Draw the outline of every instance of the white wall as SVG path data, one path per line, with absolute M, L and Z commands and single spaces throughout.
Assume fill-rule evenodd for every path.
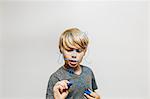
M 90 66 L 93 70 L 97 80 L 99 88 L 100 93 L 104 99 L 130 99 L 146 99 L 148 92 L 148 66 L 147 62 L 149 62 L 147 58 L 148 52 L 148 30 L 147 32 L 148 26 L 148 7 L 147 2 L 143 1 L 137 2 L 138 1 L 130 2 L 120 2 L 108 1 L 110 2 L 86 1 L 67 1 L 35 2 L 19 2 L 5 2 L 1 3 L 3 10 L 2 16 L 3 20 L 2 44 L 4 49 L 2 53 L 4 56 L 3 57 L 1 69 L 2 79 L 0 87 L 2 88 L 2 97 L 5 98 L 16 99 L 39 98 L 39 99 L 43 98 L 44 99 L 48 80 L 51 73 L 52 73 L 63 64 L 58 62 L 59 58 L 58 42 L 58 38 L 63 31 L 67 28 L 72 27 L 78 27 L 82 30 L 87 32 L 91 40 L 89 50 L 86 57 L 87 57 L 88 62 L 84 61 L 83 63 Z
M 3 58 L 2 53 L 2 4 L 0 2 L 0 97 L 2 94 L 2 76 L 3 78 L 2 73 L 2 56 Z
M 149 75 L 148 78 L 149 82 L 148 93 L 148 98 L 150 98 L 150 71 L 149 73 L 150 69 L 150 17 L 149 19 L 150 15 L 150 2 L 148 2 L 148 71 Z

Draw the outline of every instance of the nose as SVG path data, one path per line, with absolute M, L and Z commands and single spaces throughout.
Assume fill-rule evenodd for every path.
M 76 50 L 73 50 L 72 53 L 71 57 L 72 55 L 72 58 L 76 58 L 77 54 Z
M 72 58 L 76 58 L 76 56 L 72 56 Z

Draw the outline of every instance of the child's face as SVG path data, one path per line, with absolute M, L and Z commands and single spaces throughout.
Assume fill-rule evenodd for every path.
M 67 64 L 71 67 L 75 68 L 76 67 L 80 65 L 78 64 L 80 64 L 82 60 L 84 55 L 85 55 L 86 49 L 82 50 L 84 49 L 78 49 L 75 48 L 71 49 L 63 49 L 62 53 L 64 57 L 65 63 L 66 64 Z

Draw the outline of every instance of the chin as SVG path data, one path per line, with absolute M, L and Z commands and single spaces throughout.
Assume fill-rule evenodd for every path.
M 78 64 L 69 64 L 70 67 L 74 68 L 78 67 Z

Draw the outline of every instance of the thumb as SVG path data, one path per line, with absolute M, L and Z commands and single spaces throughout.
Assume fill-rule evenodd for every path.
M 59 86 L 55 86 L 53 90 L 54 94 L 60 96 L 61 95 Z
M 65 90 L 62 94 L 61 93 L 62 97 L 66 98 L 69 92 L 68 91 L 67 89 L 66 92 Z

